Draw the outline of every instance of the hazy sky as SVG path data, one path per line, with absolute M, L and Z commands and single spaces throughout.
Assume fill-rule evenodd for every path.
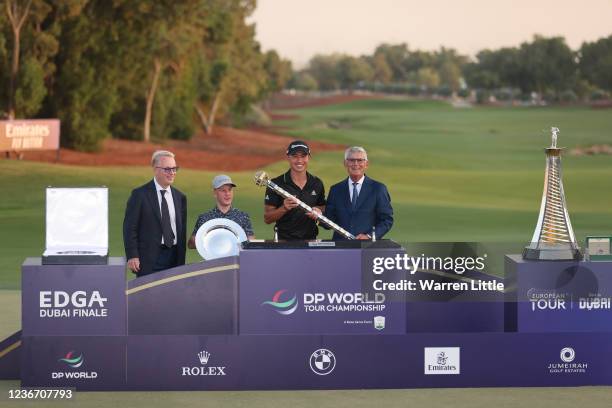
M 612 34 L 612 0 L 262 0 L 258 0 L 257 9 L 251 19 L 257 26 L 257 37 L 265 51 L 274 48 L 285 58 L 291 59 L 297 67 L 301 67 L 316 53 L 342 52 L 354 55 L 371 54 L 377 45 L 383 42 L 392 43 L 406 42 L 411 49 L 434 50 L 442 46 L 453 48 L 464 54 L 471 55 L 482 49 L 517 45 L 532 38 L 537 33 L 547 36 L 564 36 L 572 49 L 576 49 L 585 41 L 592 41 Z

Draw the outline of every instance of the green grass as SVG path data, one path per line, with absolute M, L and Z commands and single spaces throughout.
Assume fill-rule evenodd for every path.
M 539 210 L 545 162 L 543 148 L 550 144 L 550 125 L 561 128 L 559 145 L 570 147 L 612 142 L 612 115 L 609 111 L 584 108 L 489 108 L 455 109 L 442 101 L 364 100 L 345 104 L 290 111 L 300 115 L 300 119 L 279 123 L 290 128 L 289 133 L 297 137 L 367 147 L 370 161 L 369 175 L 385 183 L 391 192 L 396 222 L 388 237 L 400 241 L 498 241 L 523 243 L 530 240 Z M 46 186 L 88 186 L 105 185 L 110 187 L 110 250 L 112 256 L 124 256 L 121 230 L 124 208 L 131 189 L 148 181 L 151 175 L 149 167 L 79 167 L 10 160 L 0 160 L 0 188 L 4 193 L 0 205 L 0 249 L 0 288 L 19 289 L 20 265 L 27 256 L 40 256 L 44 248 L 44 190 Z M 564 182 L 572 223 L 580 242 L 587 234 L 612 234 L 612 156 L 572 156 L 566 155 L 563 160 Z M 253 172 L 232 173 L 238 186 L 235 203 L 237 207 L 250 213 L 257 237 L 270 239 L 274 233 L 262 220 L 263 191 L 251 182 Z M 193 226 L 197 215 L 213 206 L 209 185 L 213 172 L 182 170 L 175 185 L 188 195 L 189 210 L 188 223 Z M 314 151 L 309 170 L 323 179 L 326 188 L 345 177 L 341 152 L 318 153 Z M 280 161 L 266 169 L 272 176 L 286 170 L 286 162 Z M 188 262 L 199 259 L 195 251 L 189 251 Z M 323 232 L 322 238 L 330 237 L 329 232 Z
M 389 236 L 397 241 L 471 241 L 514 242 L 520 245 L 530 239 L 538 213 L 542 190 L 544 163 L 543 149 L 551 142 L 547 129 L 552 125 L 561 127 L 560 145 L 569 147 L 612 142 L 612 116 L 609 111 L 596 111 L 583 108 L 490 108 L 454 109 L 441 102 L 388 101 L 358 101 L 360 102 L 297 111 L 301 119 L 284 123 L 296 137 L 367 147 L 370 158 L 370 175 L 386 183 L 391 193 L 397 222 Z M 269 406 L 271 400 L 296 406 L 369 406 L 382 401 L 391 406 L 405 406 L 407 401 L 431 406 L 488 407 L 494 404 L 509 406 L 536 404 L 543 407 L 572 407 L 587 400 L 592 408 L 609 406 L 610 387 L 581 387 L 577 388 L 458 389 L 278 392 L 170 392 L 78 393 L 79 406 L 106 406 L 120 401 L 123 406 L 201 406 L 207 402 L 211 406 Z M 0 249 L 0 289 L 19 289 L 20 264 L 29 256 L 40 256 L 44 248 L 44 187 L 49 186 L 88 186 L 105 185 L 110 187 L 110 250 L 112 256 L 124 256 L 121 229 L 125 203 L 131 189 L 150 180 L 150 169 L 145 166 L 100 168 L 53 165 L 0 159 Z M 578 157 L 567 156 L 563 159 L 565 188 L 574 229 L 581 242 L 586 234 L 612 234 L 612 156 Z M 238 186 L 235 205 L 251 214 L 257 237 L 272 238 L 272 229 L 262 221 L 263 192 L 251 182 L 253 172 L 232 173 Z M 194 224 L 197 214 L 213 206 L 209 186 L 213 172 L 182 170 L 175 185 L 189 196 L 189 225 Z M 315 153 L 310 166 L 311 171 L 322 178 L 327 188 L 345 176 L 341 152 Z M 3 311 L 0 321 L 0 335 L 9 335 L 19 328 L 19 290 L 0 290 L 0 305 Z M 9 388 L 18 388 L 18 382 L 1 381 L 0 394 L 7 395 Z M 265 169 L 275 176 L 286 169 L 282 161 Z M 187 261 L 196 261 L 199 257 L 191 250 Z
M 551 143 L 549 129 L 552 125 L 560 127 L 560 145 L 570 147 L 612 142 L 612 116 L 609 111 L 599 111 L 586 108 L 490 108 L 455 109 L 443 102 L 394 101 L 390 100 L 364 100 L 347 104 L 295 111 L 302 119 L 283 123 L 292 127 L 291 134 L 298 137 L 364 146 L 368 149 L 370 162 L 369 174 L 385 182 L 390 190 L 398 218 L 393 234 L 395 238 L 410 240 L 479 239 L 526 240 L 532 231 L 540 204 L 545 163 L 543 149 Z M 579 157 L 566 155 L 563 160 L 565 190 L 576 233 L 582 237 L 590 233 L 612 232 L 612 209 L 609 204 L 612 193 L 612 158 L 608 156 L 589 156 Z M 313 157 L 340 168 L 342 157 L 338 153 L 318 155 Z M 343 123 L 336 129 L 326 126 L 330 123 Z M 336 176 L 339 172 L 325 167 Z
M 176 407 L 228 407 L 251 408 L 268 407 L 272 404 L 301 408 L 320 407 L 347 408 L 370 407 L 377 404 L 383 404 L 387 407 L 402 407 L 425 406 L 429 408 L 462 408 L 519 407 L 531 405 L 540 408 L 574 408 L 588 402 L 588 408 L 609 408 L 610 387 L 592 387 L 534 388 L 489 388 L 421 389 L 347 390 L 269 391 L 207 391 L 141 392 L 76 392 L 72 402 L 33 401 L 21 402 L 14 400 L 4 405 L 8 407 L 47 407 L 72 406 L 97 408 L 111 406 L 159 408 Z M 0 381 L 0 394 L 8 397 L 8 390 L 20 388 L 17 381 Z

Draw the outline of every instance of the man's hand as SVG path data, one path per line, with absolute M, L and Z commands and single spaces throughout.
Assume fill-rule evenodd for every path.
M 313 207 L 311 212 L 308 212 L 307 215 L 310 219 L 312 219 L 316 221 L 318 218 L 322 213 L 322 212 L 319 208 L 315 207 Z
M 355 238 L 358 240 L 368 240 L 372 239 L 367 235 L 362 233 L 360 234 L 358 234 Z
M 292 210 L 294 208 L 298 207 L 298 203 L 295 197 L 291 196 L 291 197 L 286 198 L 283 203 L 283 207 L 288 211 Z
M 127 265 L 129 269 L 133 271 L 134 273 L 138 273 L 140 270 L 140 262 L 139 258 L 132 258 L 127 261 Z

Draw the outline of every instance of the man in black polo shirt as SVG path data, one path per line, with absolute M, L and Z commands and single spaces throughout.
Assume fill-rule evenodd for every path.
M 298 140 L 289 144 L 286 154 L 290 169 L 285 173 L 273 179 L 272 181 L 295 197 L 285 198 L 268 187 L 266 191 L 264 213 L 264 221 L 268 224 L 276 222 L 279 240 L 304 240 L 317 239 L 318 229 L 316 222 L 317 214 L 321 214 L 324 210 L 325 204 L 325 193 L 322 181 L 317 177 L 307 172 L 308 163 L 310 156 L 310 149 L 306 143 Z M 313 208 L 313 213 L 307 213 L 299 207 L 296 198 Z

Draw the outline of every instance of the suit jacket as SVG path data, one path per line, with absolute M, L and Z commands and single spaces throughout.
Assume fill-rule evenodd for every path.
M 152 179 L 150 182 L 133 190 L 127 203 L 123 226 L 124 245 L 127 259 L 138 257 L 140 261 L 140 270 L 139 275 L 145 275 L 151 273 L 159 253 L 162 239 L 161 214 L 155 183 Z M 187 207 L 186 196 L 175 188 L 171 187 L 176 217 L 177 246 L 178 254 L 178 262 L 177 266 L 185 264 L 186 246 L 186 229 Z
M 364 180 L 354 210 L 351 204 L 348 182 L 347 178 L 332 186 L 329 193 L 324 215 L 354 235 L 362 233 L 371 235 L 373 226 L 376 227 L 376 237 L 381 238 L 390 230 L 393 224 L 393 211 L 390 196 L 385 185 L 366 176 Z M 333 239 L 338 240 L 345 239 L 341 234 L 334 232 Z

